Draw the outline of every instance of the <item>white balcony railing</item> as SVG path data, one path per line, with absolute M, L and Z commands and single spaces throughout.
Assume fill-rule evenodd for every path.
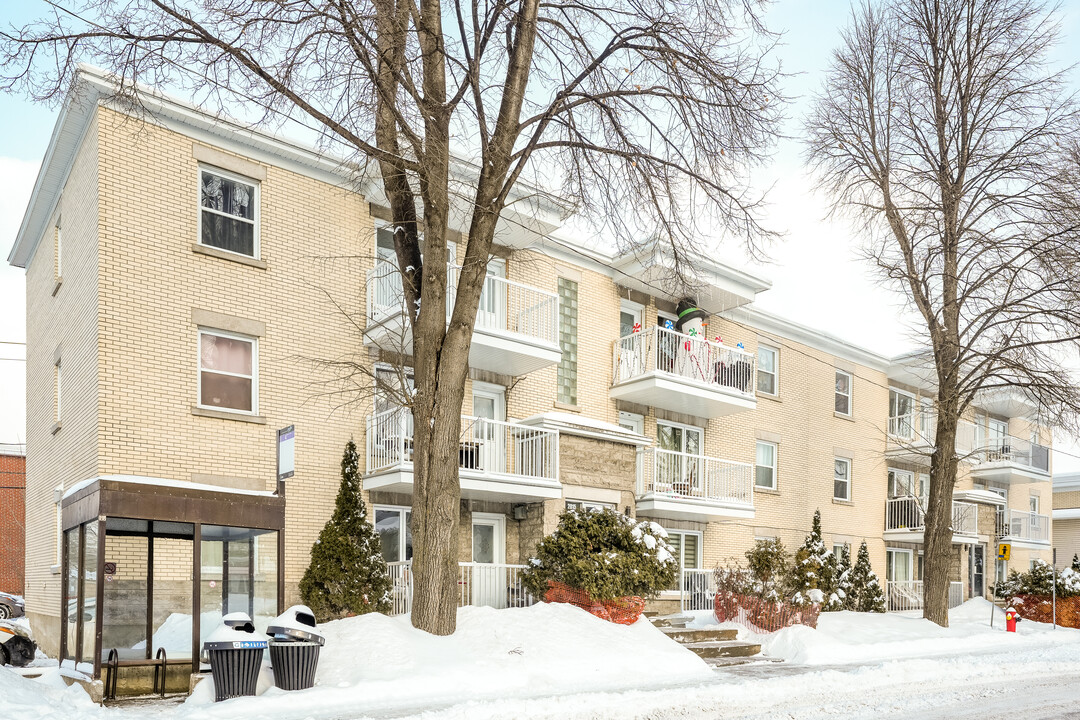
M 1008 463 L 1043 472 L 1049 472 L 1049 448 L 1014 436 L 1005 436 L 1001 438 L 991 439 L 984 442 L 981 448 L 977 448 L 979 463 Z
M 1042 472 L 1049 472 L 1050 448 L 1014 436 L 988 437 L 985 428 L 980 428 L 970 421 L 963 420 L 958 423 L 955 445 L 956 454 L 977 466 L 986 463 L 1008 463 Z M 924 409 L 920 411 L 890 417 L 888 423 L 889 440 L 893 443 L 920 449 L 928 455 L 934 446 L 936 434 L 936 417 L 931 410 Z
M 476 329 L 502 334 L 511 333 L 551 345 L 558 345 L 558 298 L 557 294 L 499 277 L 489 275 L 485 278 L 476 319 Z M 378 323 L 404 312 L 404 296 L 400 273 L 395 263 L 380 260 L 367 274 L 367 315 L 369 323 Z M 461 267 L 448 263 L 447 318 L 452 310 Z
M 886 530 L 899 530 L 904 529 L 916 531 L 924 529 L 926 509 L 923 499 L 911 495 L 887 499 L 886 516 Z M 957 501 L 952 502 L 952 525 L 954 534 L 973 535 L 978 534 L 977 520 L 978 508 L 975 504 Z
M 521 570 L 526 569 L 524 565 L 489 563 L 460 562 L 458 606 L 484 606 L 497 608 L 524 607 L 534 604 L 535 600 L 521 581 Z M 413 594 L 412 561 L 387 563 L 392 583 L 392 603 L 391 616 L 410 613 Z
M 679 586 L 681 606 L 681 612 L 687 612 L 714 609 L 716 590 L 713 570 L 701 569 L 682 569 L 680 573 Z
M 997 511 L 997 522 L 996 533 L 999 538 L 1010 538 L 1035 542 L 1049 542 L 1049 536 L 1050 520 L 1049 516 L 1031 512 L 1007 509 Z
M 639 451 L 641 459 L 641 470 L 638 477 L 638 496 L 654 493 L 674 498 L 738 504 L 753 507 L 753 466 L 716 458 L 653 448 L 645 448 Z
M 902 581 L 886 581 L 887 610 L 897 612 L 921 610 L 924 604 L 923 598 L 924 592 L 923 581 L 906 580 Z M 963 582 L 949 582 L 948 606 L 951 610 L 964 602 Z
M 655 371 L 706 384 L 717 389 L 732 391 L 751 397 L 754 393 L 756 357 L 746 351 L 660 327 L 654 326 L 621 338 L 614 344 L 614 369 L 613 386 Z
M 515 423 L 468 416 L 462 416 L 459 449 L 459 469 L 474 475 L 493 475 L 558 481 L 558 432 Z M 367 417 L 367 472 L 372 473 L 412 464 L 413 460 L 413 416 L 407 408 L 395 408 Z

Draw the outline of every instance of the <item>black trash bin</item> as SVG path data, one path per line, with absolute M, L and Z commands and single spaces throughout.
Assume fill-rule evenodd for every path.
M 310 688 L 314 685 L 315 677 L 320 651 L 325 642 L 324 636 L 317 632 L 314 616 L 311 610 L 306 606 L 298 605 L 290 608 L 268 625 L 267 632 L 272 638 L 269 642 L 270 655 L 275 684 L 279 688 L 285 690 L 300 690 Z
M 219 702 L 228 698 L 255 695 L 264 653 L 267 647 L 267 641 L 255 637 L 252 620 L 245 613 L 232 613 L 223 617 L 223 624 L 211 634 L 202 647 L 210 664 L 215 688 L 215 701 Z

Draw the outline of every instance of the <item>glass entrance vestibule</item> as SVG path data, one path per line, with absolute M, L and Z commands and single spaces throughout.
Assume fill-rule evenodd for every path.
M 203 640 L 220 624 L 223 614 L 240 611 L 250 614 L 259 630 L 284 609 L 283 539 L 284 498 L 268 493 L 239 493 L 207 486 L 179 483 L 155 485 L 147 479 L 134 482 L 103 477 L 63 499 L 62 578 L 60 651 L 62 663 L 98 680 L 104 669 L 120 675 L 120 694 L 149 692 L 146 681 L 160 670 L 168 689 L 187 690 L 189 674 L 200 672 L 199 653 Z

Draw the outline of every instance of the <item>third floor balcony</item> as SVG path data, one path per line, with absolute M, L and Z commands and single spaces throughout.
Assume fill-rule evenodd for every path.
M 470 367 L 513 376 L 520 376 L 559 362 L 561 354 L 558 338 L 558 299 L 557 294 L 489 274 L 485 279 L 477 314 L 469 357 Z M 412 355 L 412 327 L 405 313 L 405 305 L 400 272 L 394 263 L 380 260 L 367 275 L 367 325 L 364 335 L 365 344 L 405 355 Z M 447 319 L 453 306 L 460 266 L 448 264 Z
M 755 390 L 755 356 L 743 350 L 657 326 L 624 336 L 614 343 L 614 373 L 610 397 L 705 418 L 713 418 L 754 409 L 756 405 Z

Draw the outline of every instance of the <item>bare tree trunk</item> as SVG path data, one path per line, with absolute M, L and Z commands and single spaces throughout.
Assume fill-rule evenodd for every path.
M 952 521 L 952 497 L 957 469 L 957 458 L 954 450 L 957 432 L 957 420 L 954 412 L 939 412 L 935 438 L 935 448 L 931 461 L 931 478 L 927 511 L 924 526 L 924 600 L 923 617 L 943 627 L 948 627 L 948 594 L 953 532 Z

